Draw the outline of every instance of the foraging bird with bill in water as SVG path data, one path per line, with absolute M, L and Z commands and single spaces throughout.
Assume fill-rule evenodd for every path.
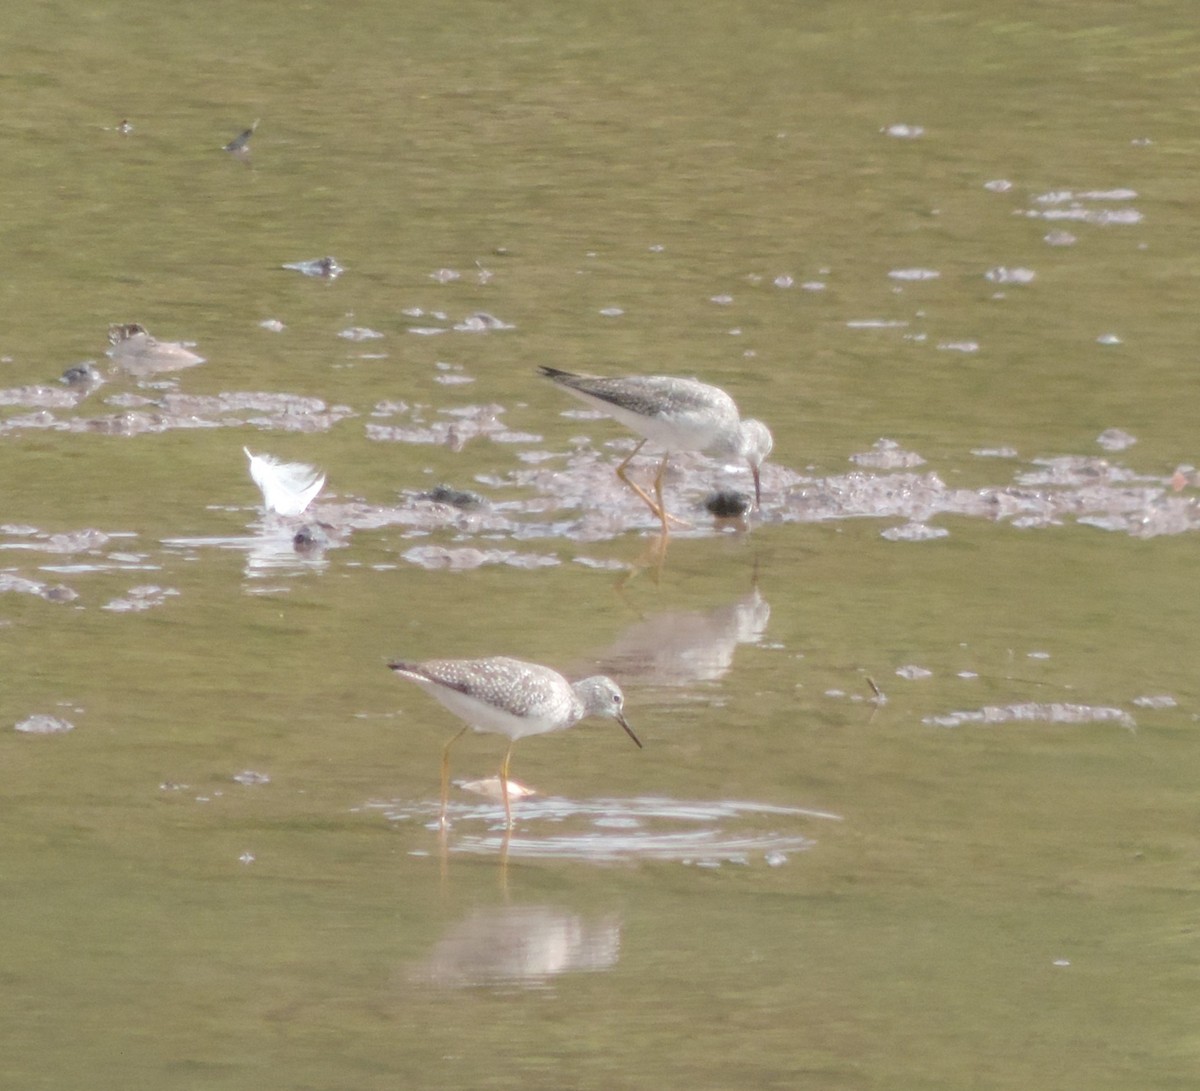
M 387 664 L 393 671 L 417 684 L 467 724 L 444 746 L 441 767 L 441 797 L 440 826 L 445 829 L 449 782 L 449 753 L 453 744 L 468 730 L 506 735 L 510 739 L 499 773 L 507 828 L 513 828 L 508 783 L 511 754 L 517 739 L 569 728 L 589 716 L 614 718 L 640 749 L 642 745 L 623 714 L 624 696 L 616 683 L 606 676 L 594 676 L 572 683 L 552 668 L 502 656 L 476 659 L 437 659 L 420 662 L 396 661 Z
M 662 537 L 669 535 L 668 517 L 663 500 L 663 479 L 671 453 L 682 451 L 708 451 L 720 457 L 735 457 L 746 460 L 754 479 L 756 507 L 761 505 L 760 469 L 773 447 L 773 436 L 765 424 L 755 419 L 742 420 L 737 405 L 725 391 L 695 379 L 670 376 L 604 377 L 581 375 L 542 365 L 539 372 L 583 401 L 644 437 L 616 469 L 617 476 L 643 500 L 662 524 Z M 647 441 L 665 449 L 654 482 L 654 498 L 630 478 L 625 471 Z

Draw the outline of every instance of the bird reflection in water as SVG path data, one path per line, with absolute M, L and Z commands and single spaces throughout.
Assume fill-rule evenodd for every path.
M 598 660 L 603 670 L 625 680 L 660 686 L 675 686 L 720 680 L 731 669 L 737 645 L 759 643 L 766 633 L 770 616 L 770 606 L 755 586 L 750 592 L 731 603 L 705 611 L 668 611 L 645 618 L 626 629 Z
M 545 905 L 510 905 L 478 909 L 448 930 L 425 959 L 409 968 L 408 981 L 448 988 L 507 985 L 533 989 L 549 987 L 553 979 L 568 972 L 608 970 L 618 962 L 621 926 L 613 916 L 590 921 L 575 913 Z

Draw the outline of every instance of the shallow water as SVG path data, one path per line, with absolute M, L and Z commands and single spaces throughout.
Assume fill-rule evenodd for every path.
M 952 3 L 605 7 L 536 4 L 291 9 L 128 4 L 26 8 L 10 17 L 4 335 L 0 345 L 0 647 L 3 843 L 5 1087 L 937 1087 L 1174 1088 L 1194 1084 L 1196 718 L 1194 417 L 1186 393 L 1194 348 L 1191 131 L 1183 104 L 1198 36 L 1190 7 Z M 456 786 L 447 836 L 436 831 L 439 753 L 454 720 L 384 668 L 389 657 L 507 654 L 619 678 L 644 752 L 605 722 L 517 745 L 512 773 L 530 789 L 506 838 L 497 801 Z M 539 363 L 583 371 L 691 373 L 722 386 L 776 433 L 762 511 L 746 522 L 714 523 L 703 504 L 714 487 L 749 488 L 748 472 L 694 455 L 672 459 L 667 503 L 693 525 L 656 553 L 654 518 L 611 474 L 634 441 L 534 375 Z M 329 483 L 302 520 L 265 517 L 241 448 L 319 466 Z M 458 782 L 495 777 L 503 740 L 471 734 L 453 752 Z M 120 351 L 108 328 L 137 322 L 153 341 Z M 343 272 L 295 267 L 328 256 Z

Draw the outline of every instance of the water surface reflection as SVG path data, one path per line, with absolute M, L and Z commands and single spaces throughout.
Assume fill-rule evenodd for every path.
M 741 644 L 756 644 L 765 636 L 770 616 L 770 605 L 756 587 L 734 602 L 704 611 L 667 611 L 653 615 L 628 627 L 598 659 L 603 672 L 624 680 L 663 686 L 682 686 L 690 683 L 718 681 L 731 669 L 736 648 Z
M 242 535 L 165 539 L 162 543 L 165 548 L 193 552 L 202 549 L 220 549 L 242 551 L 246 555 L 244 573 L 247 579 L 296 574 L 324 570 L 329 563 L 324 555 L 324 548 L 333 543 L 325 537 L 315 545 L 308 545 L 307 527 L 297 522 L 268 516 L 253 527 L 254 534 Z
M 448 929 L 426 958 L 411 967 L 406 978 L 411 982 L 453 988 L 480 986 L 513 985 L 525 988 L 546 988 L 555 977 L 571 972 L 608 970 L 617 963 L 620 946 L 620 922 L 614 917 L 589 918 L 549 905 L 507 905 L 477 909 Z

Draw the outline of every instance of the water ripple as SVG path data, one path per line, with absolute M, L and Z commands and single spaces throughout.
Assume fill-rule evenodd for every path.
M 796 827 L 812 819 L 840 821 L 842 816 L 816 810 L 742 801 L 682 801 L 664 797 L 642 797 L 631 799 L 570 800 L 561 798 L 523 799 L 516 813 L 518 829 L 507 837 L 503 828 L 503 809 L 498 805 L 452 804 L 447 811 L 451 826 L 450 852 L 494 856 L 506 851 L 513 858 L 607 863 L 638 860 L 674 861 L 712 866 L 727 862 L 748 864 L 753 856 L 778 860 L 782 854 L 810 849 L 816 842 Z M 433 827 L 437 825 L 438 807 L 430 803 L 370 803 L 369 809 L 382 809 L 390 821 L 420 820 Z M 528 831 L 550 825 L 565 827 L 553 834 Z

